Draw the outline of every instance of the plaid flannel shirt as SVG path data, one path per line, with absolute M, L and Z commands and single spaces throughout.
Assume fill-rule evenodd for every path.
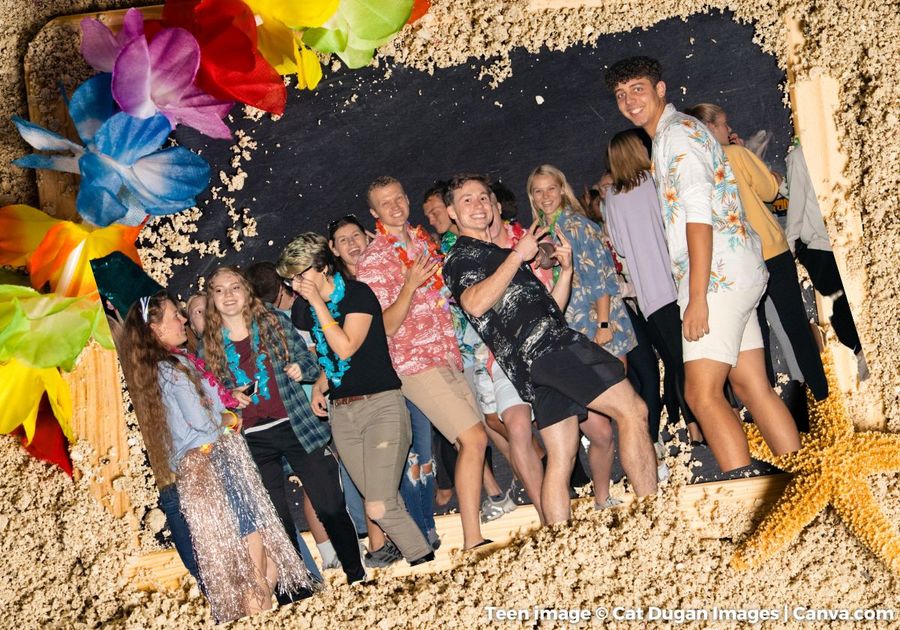
M 287 315 L 267 306 L 271 313 L 275 314 L 284 332 L 290 357 L 287 362 L 281 360 L 273 352 L 269 354 L 280 396 L 287 411 L 291 426 L 298 440 L 308 454 L 328 444 L 331 439 L 330 425 L 313 414 L 309 401 L 300 382 L 293 381 L 283 370 L 288 363 L 297 363 L 300 367 L 303 377 L 302 382 L 313 382 L 318 378 L 320 371 L 315 357 L 311 354 Z M 236 387 L 232 374 L 221 380 L 230 389 Z

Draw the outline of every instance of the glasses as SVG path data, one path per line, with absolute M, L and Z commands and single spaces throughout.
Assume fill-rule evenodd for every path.
M 304 274 L 308 271 L 313 268 L 314 265 L 311 264 L 299 272 L 294 274 L 289 278 L 282 278 L 283 284 L 288 288 L 293 288 L 293 282 L 296 280 L 301 280 Z

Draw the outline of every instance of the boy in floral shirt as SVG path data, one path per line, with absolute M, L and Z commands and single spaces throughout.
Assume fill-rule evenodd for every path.
M 462 361 L 450 314 L 450 293 L 444 286 L 440 271 L 443 259 L 441 252 L 421 226 L 413 228 L 409 223 L 409 201 L 400 182 L 393 177 L 383 176 L 372 181 L 367 194 L 371 214 L 376 220 L 377 234 L 357 262 L 357 279 L 369 285 L 381 304 L 391 359 L 401 381 L 403 395 L 422 411 L 439 431 L 452 443 L 458 444 L 459 452 L 455 474 L 455 480 L 466 550 L 486 543 L 479 528 L 480 498 L 487 437 L 475 399 L 462 373 Z
M 746 220 L 733 173 L 722 148 L 702 123 L 667 104 L 659 61 L 646 57 L 633 57 L 614 63 L 605 76 L 606 85 L 615 96 L 620 112 L 632 123 L 643 128 L 653 139 L 653 173 L 660 199 L 672 269 L 678 292 L 678 303 L 682 313 L 686 400 L 697 416 L 715 458 L 723 472 L 750 465 L 749 448 L 742 429 L 722 392 L 726 378 L 747 408 L 774 453 L 779 454 L 795 451 L 800 445 L 797 429 L 786 407 L 768 383 L 764 365 L 763 341 L 754 310 L 765 290 L 768 277 L 758 237 Z

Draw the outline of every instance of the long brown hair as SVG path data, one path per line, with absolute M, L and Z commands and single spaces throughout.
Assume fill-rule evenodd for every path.
M 204 352 L 207 364 L 221 381 L 234 380 L 226 360 L 223 339 L 223 321 L 214 303 L 214 292 L 212 284 L 217 277 L 225 273 L 231 273 L 237 277 L 247 295 L 247 302 L 242 313 L 248 332 L 254 322 L 259 326 L 260 348 L 266 348 L 276 357 L 285 362 L 290 359 L 286 336 L 278 319 L 255 294 L 248 280 L 238 268 L 227 266 L 221 266 L 214 270 L 206 279 L 207 294 L 206 321 L 203 338 Z M 255 362 L 256 356 L 251 356 L 251 362 Z
M 205 407 L 210 404 L 203 391 L 196 373 L 178 361 L 169 349 L 162 344 L 149 324 L 159 324 L 162 319 L 166 303 L 171 303 L 177 310 L 177 304 L 174 298 L 165 291 L 161 291 L 148 298 L 145 319 L 140 302 L 136 302 L 129 310 L 124 322 L 124 333 L 119 354 L 129 387 L 129 392 L 143 437 L 151 466 L 156 475 L 163 476 L 171 470 L 170 458 L 172 449 L 172 440 L 159 383 L 159 367 L 161 363 L 168 363 L 175 369 L 185 374 L 192 383 Z M 158 479 L 162 486 L 167 484 Z
M 556 167 L 548 164 L 544 164 L 537 167 L 530 173 L 526 184 L 526 188 L 532 210 L 532 216 L 534 221 L 538 221 L 539 218 L 537 205 L 532 194 L 532 187 L 533 179 L 538 176 L 550 176 L 554 178 L 562 190 L 562 200 L 563 206 L 578 214 L 589 218 L 585 209 L 571 187 L 562 171 Z
M 627 192 L 638 186 L 647 178 L 651 165 L 647 150 L 637 131 L 632 129 L 617 133 L 610 141 L 607 150 L 607 158 L 613 182 L 612 187 L 616 193 Z

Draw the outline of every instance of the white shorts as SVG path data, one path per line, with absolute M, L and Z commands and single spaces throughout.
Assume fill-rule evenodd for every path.
M 496 409 L 502 420 L 502 414 L 511 407 L 518 405 L 528 405 L 521 398 L 516 389 L 503 369 L 494 361 L 491 366 L 491 376 L 493 384 L 493 391 L 496 405 Z
M 684 362 L 701 359 L 709 359 L 736 366 L 740 352 L 763 347 L 763 340 L 756 313 L 756 308 L 767 287 L 761 286 L 753 289 L 721 291 L 707 294 L 707 300 L 709 315 L 708 320 L 710 332 L 697 341 L 692 342 L 685 339 L 682 332 L 683 356 Z M 679 302 L 680 311 L 683 318 L 687 303 Z
M 494 394 L 493 386 L 485 368 L 481 366 L 474 365 L 464 368 L 464 375 L 469 386 L 482 413 L 487 414 L 497 413 L 497 409 Z

